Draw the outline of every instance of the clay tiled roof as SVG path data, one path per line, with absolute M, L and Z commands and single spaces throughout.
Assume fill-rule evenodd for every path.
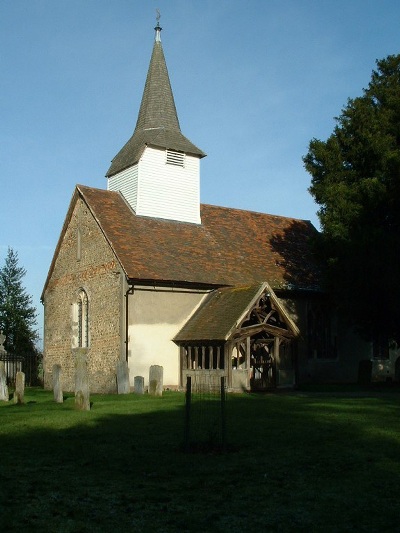
M 274 289 L 282 288 L 318 290 L 318 273 L 308 242 L 317 233 L 311 222 L 247 211 L 206 205 L 201 206 L 201 225 L 140 216 L 136 216 L 120 193 L 81 186 L 77 186 L 77 192 L 84 200 L 92 212 L 127 276 L 130 280 L 152 283 L 171 282 L 181 286 L 185 284 L 215 286 L 253 284 L 267 280 Z

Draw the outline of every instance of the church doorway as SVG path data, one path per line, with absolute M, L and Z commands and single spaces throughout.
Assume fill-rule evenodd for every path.
M 252 391 L 260 391 L 275 388 L 276 384 L 276 362 L 273 356 L 273 342 L 269 339 L 257 339 L 251 344 L 250 367 L 250 387 Z

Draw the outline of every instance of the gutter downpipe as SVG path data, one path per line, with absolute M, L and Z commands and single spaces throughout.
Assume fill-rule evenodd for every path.
M 134 284 L 130 285 L 125 294 L 126 303 L 125 308 L 125 355 L 126 361 L 128 364 L 128 354 L 129 340 L 128 336 L 129 318 L 129 296 L 134 294 Z

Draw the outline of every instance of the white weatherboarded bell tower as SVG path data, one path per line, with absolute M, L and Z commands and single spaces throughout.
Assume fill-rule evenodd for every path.
M 133 135 L 112 161 L 111 165 L 107 173 L 108 183 L 108 190 L 121 192 L 134 211 L 136 215 L 167 219 L 191 223 L 200 224 L 200 159 L 206 155 L 187 139 L 181 132 L 161 42 L 161 28 L 157 22 L 154 45 L 136 126 Z

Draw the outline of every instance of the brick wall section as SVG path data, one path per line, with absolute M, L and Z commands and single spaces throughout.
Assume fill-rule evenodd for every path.
M 44 297 L 44 379 L 46 388 L 52 388 L 52 368 L 54 364 L 60 364 L 62 368 L 62 386 L 64 391 L 74 391 L 74 359 L 73 332 L 77 330 L 77 326 L 73 324 L 73 308 L 81 288 L 85 290 L 89 300 L 89 335 L 88 366 L 91 392 L 107 393 L 116 391 L 116 367 L 118 359 L 124 356 L 121 352 L 121 339 L 120 334 L 123 274 L 113 253 L 91 213 L 84 202 L 79 197 L 62 240 L 52 273 Z M 78 259 L 78 228 L 80 236 L 80 259 Z

